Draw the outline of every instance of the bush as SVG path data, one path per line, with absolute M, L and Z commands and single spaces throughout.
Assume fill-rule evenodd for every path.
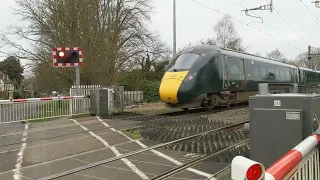
M 159 92 L 160 82 L 156 81 L 154 81 L 144 80 L 141 85 L 142 86 L 141 88 L 143 92 L 144 97 L 144 101 L 149 102 L 158 102 L 160 100 L 159 96 Z

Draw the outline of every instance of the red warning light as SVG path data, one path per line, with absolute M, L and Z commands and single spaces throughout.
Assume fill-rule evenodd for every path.
M 262 173 L 262 170 L 260 165 L 259 164 L 255 164 L 249 168 L 246 174 L 246 176 L 248 180 L 257 180 L 261 177 Z
M 82 66 L 83 60 L 82 48 L 78 47 L 54 47 L 52 52 L 53 58 L 53 66 L 58 67 L 73 67 Z

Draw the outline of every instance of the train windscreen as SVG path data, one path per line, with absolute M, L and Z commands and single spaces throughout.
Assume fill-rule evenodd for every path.
M 200 56 L 199 54 L 191 53 L 185 53 L 187 54 L 183 54 L 176 58 L 170 65 L 168 69 L 168 71 L 176 71 L 189 70 L 191 67 L 196 61 L 199 57 Z

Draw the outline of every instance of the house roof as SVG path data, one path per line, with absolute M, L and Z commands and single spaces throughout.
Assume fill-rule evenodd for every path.
M 1 71 L 0 72 L 0 79 L 5 83 L 9 84 L 13 84 L 13 80 L 12 82 L 9 78 L 6 78 L 6 74 Z

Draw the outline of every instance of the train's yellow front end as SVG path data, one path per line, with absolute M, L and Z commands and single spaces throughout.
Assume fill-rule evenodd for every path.
M 171 104 L 175 104 L 179 103 L 178 97 L 178 93 L 179 89 L 183 82 L 183 81 L 188 73 L 190 71 L 182 71 L 180 72 L 166 72 L 163 77 L 160 85 L 159 92 L 160 98 L 163 102 Z

